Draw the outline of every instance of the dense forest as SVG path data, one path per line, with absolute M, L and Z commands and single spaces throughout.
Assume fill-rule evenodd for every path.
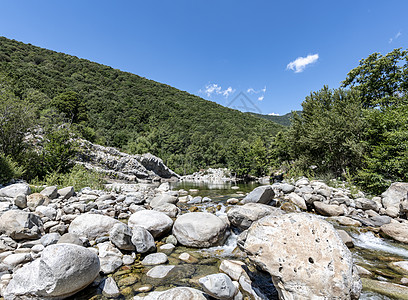
M 276 136 L 272 148 L 276 166 L 286 166 L 286 171 L 296 174 L 305 174 L 309 176 L 346 179 L 356 183 L 375 194 L 382 192 L 394 181 L 408 181 L 408 51 L 396 49 L 385 55 L 375 53 L 366 58 L 361 60 L 358 66 L 349 72 L 340 89 L 331 90 L 327 87 L 312 93 L 302 103 L 302 115 L 294 114 L 291 126 L 288 131 L 280 133 Z
M 26 169 L 23 174 L 27 177 L 43 176 L 58 165 L 58 171 L 65 171 L 70 168 L 60 163 L 71 155 L 73 146 L 66 149 L 68 137 L 73 134 L 103 145 L 116 147 L 129 153 L 151 153 L 162 158 L 169 167 L 181 174 L 190 173 L 206 167 L 228 166 L 239 175 L 263 175 L 267 173 L 272 139 L 283 127 L 273 122 L 255 117 L 217 104 L 166 85 L 106 66 L 68 55 L 44 49 L 5 38 L 0 36 L 0 70 L 1 106 L 3 118 L 0 122 L 3 137 L 0 142 L 2 159 L 11 160 Z M 27 131 L 42 136 L 41 148 L 46 149 L 41 155 L 49 155 L 37 160 L 38 151 L 33 151 L 32 147 L 22 141 Z M 5 123 L 7 113 L 17 123 L 24 117 L 22 124 Z M 47 166 L 33 166 L 38 160 L 46 161 Z M 55 150 L 56 144 L 62 146 Z M 13 134 L 14 141 L 9 140 Z

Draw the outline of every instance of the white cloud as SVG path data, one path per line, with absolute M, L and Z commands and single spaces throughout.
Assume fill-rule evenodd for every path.
M 389 43 L 393 43 L 392 42 L 400 37 L 402 33 L 399 31 L 395 36 L 389 39 Z
M 249 88 L 247 89 L 247 93 L 252 94 L 265 93 L 266 91 L 266 86 L 262 89 L 258 90 L 252 89 L 254 88 Z
M 257 98 L 259 99 L 257 100 L 262 101 L 264 99 L 264 95 L 263 95 Z
M 227 89 L 222 92 L 223 96 L 225 96 L 227 99 L 229 95 L 235 92 L 235 89 L 232 89 L 232 87 L 228 87 Z
M 290 69 L 297 73 L 303 72 L 306 67 L 307 66 L 311 64 L 316 62 L 318 60 L 319 56 L 318 54 L 312 54 L 314 55 L 309 55 L 306 57 L 299 57 L 294 60 L 287 65 L 287 69 Z
M 200 93 L 203 93 L 207 95 L 207 97 L 211 98 L 212 95 L 222 95 L 226 98 L 227 98 L 236 91 L 236 90 L 231 87 L 226 88 L 228 89 L 223 90 L 222 87 L 217 84 L 209 84 L 207 85 L 206 85 L 204 90 L 199 90 Z
M 280 114 L 274 113 L 270 113 L 267 115 L 276 116 L 280 116 Z

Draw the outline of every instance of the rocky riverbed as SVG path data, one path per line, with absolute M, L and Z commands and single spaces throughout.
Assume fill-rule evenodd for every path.
M 230 185 L 226 188 L 209 190 L 190 188 L 184 182 L 180 186 L 118 183 L 109 185 L 102 191 L 86 188 L 76 192 L 70 187 L 46 187 L 39 193 L 32 193 L 26 183 L 14 184 L 0 189 L 0 256 L 0 292 L 5 299 L 220 299 L 359 299 L 408 299 L 408 260 L 406 208 L 407 184 L 395 183 L 381 197 L 367 198 L 360 192 L 354 194 L 347 188 L 333 188 L 320 181 L 311 181 L 303 178 L 295 182 L 260 186 Z

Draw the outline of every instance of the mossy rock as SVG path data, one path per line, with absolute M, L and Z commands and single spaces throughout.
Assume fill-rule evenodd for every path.
M 366 278 L 361 278 L 363 286 L 363 289 L 366 290 L 372 291 L 379 294 L 387 296 L 392 298 L 404 300 L 408 300 L 408 287 L 396 284 L 383 281 L 374 280 Z

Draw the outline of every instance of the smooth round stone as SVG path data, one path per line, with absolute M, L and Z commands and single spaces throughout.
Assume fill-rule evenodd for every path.
M 132 256 L 128 255 L 124 255 L 122 259 L 124 265 L 128 265 L 133 264 L 135 260 Z
M 176 267 L 173 265 L 168 265 L 166 266 L 156 266 L 149 270 L 146 275 L 149 277 L 159 279 L 161 279 L 167 276 L 170 271 Z
M 157 265 L 166 263 L 168 260 L 168 258 L 166 254 L 162 253 L 154 253 L 146 256 L 141 262 L 144 265 Z

